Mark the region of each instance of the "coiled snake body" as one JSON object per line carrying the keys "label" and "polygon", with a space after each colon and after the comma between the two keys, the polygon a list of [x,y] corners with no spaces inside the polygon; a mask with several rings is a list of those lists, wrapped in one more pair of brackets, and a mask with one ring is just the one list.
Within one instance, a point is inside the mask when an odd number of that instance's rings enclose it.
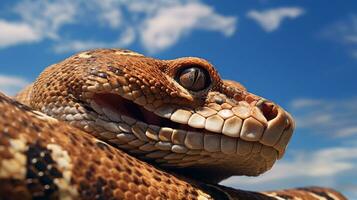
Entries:
{"label": "coiled snake body", "polygon": [[258,175],[270,169],[277,159],[281,158],[293,132],[294,122],[291,116],[279,106],[270,101],[248,92],[243,86],[236,82],[221,79],[212,65],[205,60],[191,57],[172,60],[159,60],[147,57],[131,51],[116,49],[99,49],[79,53],[59,63],[48,67],[33,84],[21,92],[16,98],[21,104],[2,95],[0,97],[0,195],[1,199],[144,199],[321,199],[345,199],[341,194],[331,189],[314,187],[260,193],[238,190],[218,185],[218,182],[232,175]]}

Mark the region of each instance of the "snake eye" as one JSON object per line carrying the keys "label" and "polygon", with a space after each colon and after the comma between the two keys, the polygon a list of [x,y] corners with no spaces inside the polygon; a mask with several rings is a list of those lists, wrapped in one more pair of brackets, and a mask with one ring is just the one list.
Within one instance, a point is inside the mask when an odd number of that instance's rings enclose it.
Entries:
{"label": "snake eye", "polygon": [[180,84],[187,89],[193,91],[199,91],[204,89],[208,87],[210,83],[210,79],[209,75],[207,71],[201,68],[197,67],[189,67],[191,68],[186,68],[179,72],[177,78],[177,79],[179,83]]}

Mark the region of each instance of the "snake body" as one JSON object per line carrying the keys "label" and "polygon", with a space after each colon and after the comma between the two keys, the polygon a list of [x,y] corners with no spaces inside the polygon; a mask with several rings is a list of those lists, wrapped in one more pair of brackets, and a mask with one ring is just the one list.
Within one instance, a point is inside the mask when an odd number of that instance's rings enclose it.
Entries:
{"label": "snake body", "polygon": [[147,57],[131,51],[118,49],[99,49],[80,53],[47,68],[34,83],[16,97],[22,104],[0,95],[0,106],[2,113],[0,117],[0,197],[6,199],[10,193],[12,198],[109,199],[309,199],[345,199],[342,195],[331,189],[314,187],[259,193],[232,189],[216,184],[221,180],[233,175],[258,175],[270,169],[277,159],[282,157],[293,132],[294,122],[291,116],[279,106],[270,101],[248,92],[242,85],[234,81],[222,80],[213,66],[205,60],[191,57],[172,60],[160,60]]}

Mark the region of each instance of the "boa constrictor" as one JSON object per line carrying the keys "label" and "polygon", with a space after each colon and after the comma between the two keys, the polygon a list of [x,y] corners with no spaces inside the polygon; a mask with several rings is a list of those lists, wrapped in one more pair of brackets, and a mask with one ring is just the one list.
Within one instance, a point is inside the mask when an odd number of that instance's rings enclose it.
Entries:
{"label": "boa constrictor", "polygon": [[338,200],[346,199],[340,193],[328,188],[311,187],[259,193],[234,189],[218,185],[218,182],[233,175],[243,175],[256,176],[270,169],[278,158],[282,157],[294,130],[294,121],[290,114],[274,103],[249,92],[240,84],[234,81],[222,80],[213,66],[205,60],[192,57],[169,60],[160,60],[147,57],[131,51],[118,49],[99,49],[80,53],[47,68],[36,81],[15,97],[19,102],[0,94],[0,199],[215,199],[279,199]]}

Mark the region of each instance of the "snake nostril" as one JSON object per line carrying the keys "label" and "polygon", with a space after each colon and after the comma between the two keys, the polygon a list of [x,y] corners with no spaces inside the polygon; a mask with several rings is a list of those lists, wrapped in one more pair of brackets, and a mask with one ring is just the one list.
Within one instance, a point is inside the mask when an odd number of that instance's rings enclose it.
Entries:
{"label": "snake nostril", "polygon": [[264,101],[262,102],[258,105],[257,105],[260,109],[267,120],[268,121],[272,120],[277,117],[278,113],[278,109],[276,105],[271,102],[267,101]]}

